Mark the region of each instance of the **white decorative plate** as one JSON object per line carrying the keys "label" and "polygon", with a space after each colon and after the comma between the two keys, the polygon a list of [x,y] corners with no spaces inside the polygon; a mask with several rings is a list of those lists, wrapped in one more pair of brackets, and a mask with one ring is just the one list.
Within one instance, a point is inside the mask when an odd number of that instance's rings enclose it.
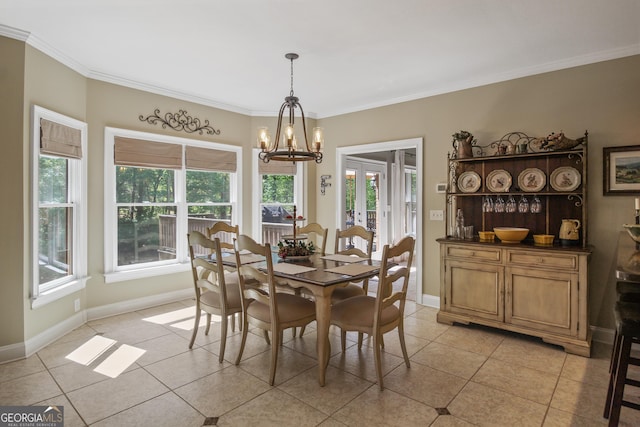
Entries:
{"label": "white decorative plate", "polygon": [[526,192],[537,192],[541,191],[544,187],[546,183],[546,176],[543,171],[537,168],[527,168],[520,173],[518,177],[518,185],[521,191]]}
{"label": "white decorative plate", "polygon": [[564,192],[569,192],[574,190],[580,186],[581,182],[581,176],[578,170],[569,166],[562,166],[564,167],[559,167],[552,172],[550,176],[550,186],[557,191]]}
{"label": "white decorative plate", "polygon": [[494,192],[506,192],[510,189],[512,182],[512,177],[508,171],[500,169],[498,169],[491,172],[487,175],[486,181],[486,185],[489,191]]}
{"label": "white decorative plate", "polygon": [[465,171],[458,177],[457,184],[461,192],[468,193],[472,193],[477,191],[480,187],[481,183],[481,179],[478,173],[474,171]]}

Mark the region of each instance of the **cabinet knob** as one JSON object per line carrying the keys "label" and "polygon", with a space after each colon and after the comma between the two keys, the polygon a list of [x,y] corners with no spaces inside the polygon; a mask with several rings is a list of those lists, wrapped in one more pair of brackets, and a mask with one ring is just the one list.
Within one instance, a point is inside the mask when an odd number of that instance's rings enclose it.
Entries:
{"label": "cabinet knob", "polygon": [[544,264],[544,258],[539,258],[538,261],[538,263],[542,264],[543,262]]}

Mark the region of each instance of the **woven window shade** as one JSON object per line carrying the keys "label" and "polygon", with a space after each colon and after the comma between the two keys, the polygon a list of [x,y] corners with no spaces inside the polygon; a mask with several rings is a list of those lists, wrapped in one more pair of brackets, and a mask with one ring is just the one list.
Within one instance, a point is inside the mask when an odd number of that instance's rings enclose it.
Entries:
{"label": "woven window shade", "polygon": [[259,161],[258,169],[260,174],[266,174],[289,175],[296,175],[297,171],[297,164],[292,162],[276,161],[271,161],[267,163],[260,160]]}
{"label": "woven window shade", "polygon": [[231,172],[236,172],[237,168],[237,157],[235,152],[213,149],[190,146],[186,146],[186,168],[188,169],[206,171]]}
{"label": "woven window shade", "polygon": [[41,134],[40,143],[40,154],[54,155],[62,157],[78,159],[82,159],[81,134],[81,130],[73,128],[54,122],[44,119],[40,119],[40,130]]}
{"label": "woven window shade", "polygon": [[182,169],[182,145],[156,142],[115,136],[114,161],[116,165],[154,168],[173,169]]}

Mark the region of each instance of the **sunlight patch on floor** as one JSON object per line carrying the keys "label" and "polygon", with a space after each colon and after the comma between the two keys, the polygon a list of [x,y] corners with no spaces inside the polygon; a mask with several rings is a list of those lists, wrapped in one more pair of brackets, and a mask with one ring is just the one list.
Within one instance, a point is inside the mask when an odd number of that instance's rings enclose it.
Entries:
{"label": "sunlight patch on floor", "polygon": [[116,343],[115,340],[96,335],[65,357],[66,358],[82,365],[89,365]]}
{"label": "sunlight patch on floor", "polygon": [[163,325],[172,323],[181,320],[194,317],[195,307],[185,307],[187,308],[172,311],[165,313],[145,318],[142,320],[149,322]]}
{"label": "sunlight patch on floor", "polygon": [[93,370],[94,371],[115,379],[147,351],[145,350],[124,344],[123,344],[113,353]]}

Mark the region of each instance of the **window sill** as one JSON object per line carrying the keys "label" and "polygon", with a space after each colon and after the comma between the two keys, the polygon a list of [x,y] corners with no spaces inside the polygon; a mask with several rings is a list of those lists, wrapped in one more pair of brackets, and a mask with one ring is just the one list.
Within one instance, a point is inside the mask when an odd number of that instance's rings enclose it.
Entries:
{"label": "window sill", "polygon": [[40,294],[36,299],[32,299],[31,304],[31,308],[34,309],[41,307],[64,297],[79,291],[85,288],[86,282],[90,279],[90,275],[70,282],[47,291]]}
{"label": "window sill", "polygon": [[105,283],[112,283],[158,276],[168,274],[185,272],[190,270],[190,263],[178,263],[180,264],[175,264],[131,270],[108,273],[104,273]]}

